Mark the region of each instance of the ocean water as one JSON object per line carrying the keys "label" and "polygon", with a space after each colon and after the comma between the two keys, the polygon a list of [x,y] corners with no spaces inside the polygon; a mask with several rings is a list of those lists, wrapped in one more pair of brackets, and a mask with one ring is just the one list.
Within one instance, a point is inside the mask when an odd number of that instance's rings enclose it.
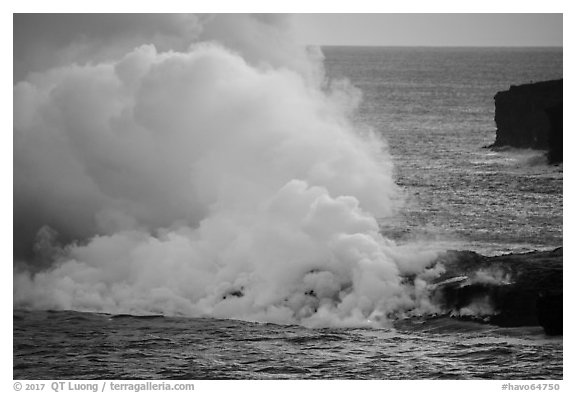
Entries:
{"label": "ocean water", "polygon": [[66,311],[15,311],[14,316],[14,379],[21,379],[284,379],[562,379],[562,339],[545,337],[539,328],[500,328],[453,320],[449,318],[423,321],[408,321],[389,329],[309,329],[302,327],[214,319],[122,316]]}
{"label": "ocean water", "polygon": [[396,167],[396,181],[405,191],[407,204],[398,216],[381,222],[385,234],[400,241],[432,240],[445,244],[446,248],[475,250],[487,255],[552,248],[562,246],[562,166],[547,166],[543,152],[528,150],[493,151],[482,147],[495,141],[494,96],[498,91],[507,90],[512,85],[562,78],[562,49],[544,48],[369,48],[331,47],[324,49],[328,74],[334,77],[345,77],[363,92],[363,100],[357,118],[385,137]]}
{"label": "ocean water", "polygon": [[[515,49],[355,48],[333,47],[324,49],[328,76],[348,79],[362,92],[363,100],[355,119],[385,136],[395,167],[395,179],[406,195],[406,205],[396,216],[381,220],[382,232],[400,243],[434,242],[447,248],[473,250],[492,255],[504,252],[554,248],[562,245],[562,166],[546,166],[544,152],[525,150],[492,151],[482,148],[495,140],[493,95],[511,85],[562,77],[562,49]],[[14,311],[13,375],[15,379],[312,379],[562,379],[562,338],[545,337],[540,327],[502,328],[444,318],[404,320],[384,329],[309,328],[219,319],[121,316],[67,311]]]}

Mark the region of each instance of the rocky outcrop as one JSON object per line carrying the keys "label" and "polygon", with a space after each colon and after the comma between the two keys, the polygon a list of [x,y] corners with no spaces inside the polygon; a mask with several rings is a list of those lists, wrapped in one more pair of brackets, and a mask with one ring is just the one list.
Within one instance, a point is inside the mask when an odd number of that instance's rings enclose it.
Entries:
{"label": "rocky outcrop", "polygon": [[549,158],[551,162],[558,162],[562,160],[562,114],[563,92],[563,79],[513,86],[507,91],[498,92],[495,96],[495,120],[497,128],[495,142],[491,147],[509,146],[513,147],[549,150]]}
{"label": "rocky outcrop", "polygon": [[522,326],[541,326],[548,335],[558,335],[563,333],[563,292],[562,247],[552,251],[536,252],[521,254],[512,254],[494,257],[486,257],[473,252],[457,251],[447,252],[438,259],[437,263],[441,263],[445,268],[445,273],[435,281],[434,299],[447,313],[456,318],[469,319],[505,327]]}
{"label": "rocky outcrop", "polygon": [[548,156],[549,162],[553,164],[559,163],[563,161],[563,107],[562,102],[552,107],[548,108],[546,112],[550,123],[549,149]]}

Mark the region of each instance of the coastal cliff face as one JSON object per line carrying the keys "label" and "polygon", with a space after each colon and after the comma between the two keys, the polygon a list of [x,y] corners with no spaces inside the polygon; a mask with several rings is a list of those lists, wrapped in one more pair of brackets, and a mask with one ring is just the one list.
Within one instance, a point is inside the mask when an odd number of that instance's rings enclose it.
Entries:
{"label": "coastal cliff face", "polygon": [[549,150],[549,159],[551,163],[562,162],[562,123],[563,79],[515,86],[511,86],[510,90],[498,92],[495,96],[495,120],[497,128],[496,142],[490,147],[512,146],[513,147]]}
{"label": "coastal cliff face", "polygon": [[563,108],[562,103],[560,103],[546,110],[551,126],[550,130],[549,147],[548,158],[550,163],[559,163],[563,161]]}

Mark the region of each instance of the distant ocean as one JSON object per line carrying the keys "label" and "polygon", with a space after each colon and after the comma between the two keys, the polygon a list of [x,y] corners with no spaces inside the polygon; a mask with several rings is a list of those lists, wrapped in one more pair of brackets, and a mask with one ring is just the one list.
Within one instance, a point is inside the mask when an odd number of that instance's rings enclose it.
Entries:
{"label": "distant ocean", "polygon": [[[562,245],[562,166],[548,166],[543,152],[513,149],[496,152],[482,147],[495,141],[494,94],[513,85],[562,77],[562,49],[526,48],[408,48],[324,47],[326,71],[331,78],[347,78],[362,92],[363,98],[356,120],[384,135],[395,166],[395,179],[404,191],[407,203],[397,216],[381,221],[382,233],[400,243],[421,241],[438,243],[446,248],[473,250],[489,255],[538,249],[551,249]],[[404,321],[389,329],[308,328],[228,320],[166,317],[148,318],[67,311],[14,311],[14,379],[281,379],[285,378],[354,379],[562,379],[563,339],[546,337],[540,328],[500,328],[446,318]]]}
{"label": "distant ocean", "polygon": [[381,222],[386,234],[401,241],[434,239],[450,248],[473,250],[489,255],[553,248],[562,246],[562,166],[548,166],[542,151],[512,149],[498,152],[482,148],[495,142],[494,96],[498,91],[507,90],[512,85],[562,78],[562,48],[406,48],[330,47],[324,49],[328,74],[334,77],[346,77],[363,92],[363,98],[358,118],[386,137],[396,170],[396,182],[404,188],[408,204],[397,218]]}

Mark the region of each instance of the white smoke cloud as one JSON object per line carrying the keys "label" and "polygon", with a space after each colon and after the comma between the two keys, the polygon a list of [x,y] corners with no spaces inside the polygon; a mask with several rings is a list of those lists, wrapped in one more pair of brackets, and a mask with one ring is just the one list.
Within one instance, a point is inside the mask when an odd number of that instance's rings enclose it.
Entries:
{"label": "white smoke cloud", "polygon": [[157,313],[196,316],[202,315],[311,325],[384,323],[390,313],[430,306],[425,298],[425,284],[403,285],[401,275],[418,273],[433,259],[435,252],[399,247],[380,235],[377,220],[392,214],[399,205],[399,192],[393,181],[391,160],[382,141],[369,130],[353,124],[350,117],[359,101],[359,92],[346,83],[324,81],[319,55],[291,44],[285,19],[223,16],[206,19],[200,30],[209,43],[195,43],[185,51],[158,51],[155,45],[142,45],[115,59],[59,67],[33,74],[14,86],[14,184],[15,232],[35,231],[47,225],[69,238],[82,240],[61,248],[55,247],[53,230],[43,229],[40,248],[55,261],[50,268],[35,273],[17,268],[14,275],[14,306],[124,313]]}
{"label": "white smoke cloud", "polygon": [[202,30],[202,20],[208,17],[204,15],[182,14],[14,14],[14,73],[15,81],[20,81],[32,72],[43,72],[49,69],[75,63],[82,65],[117,59],[134,48],[146,44],[153,44],[160,51],[176,50],[185,51],[191,43],[198,40]]}
{"label": "white smoke cloud", "polygon": [[270,200],[251,213],[223,211],[210,216],[196,229],[185,227],[174,230],[163,230],[153,236],[142,231],[124,231],[112,235],[95,237],[84,246],[70,245],[54,269],[36,274],[33,279],[27,272],[15,276],[15,305],[124,313],[159,313],[197,316],[202,315],[290,323],[299,322],[311,325],[321,325],[348,322],[363,323],[396,310],[398,306],[413,306],[413,301],[401,284],[398,268],[387,252],[392,245],[378,234],[378,226],[373,218],[360,210],[356,200],[351,197],[330,198],[325,188],[307,186],[304,181],[290,181]]}
{"label": "white smoke cloud", "polygon": [[14,14],[14,66],[15,82],[25,79],[29,73],[44,72],[50,69],[75,64],[83,65],[116,60],[135,48],[144,45],[153,45],[158,52],[176,51],[185,53],[192,44],[200,42],[216,42],[240,53],[247,62],[253,65],[289,68],[320,81],[322,69],[318,66],[322,60],[322,52],[314,47],[308,49],[297,44],[293,38],[291,16],[282,14],[93,14]]}
{"label": "white smoke cloud", "polygon": [[297,44],[292,29],[292,21],[290,15],[282,14],[219,14],[207,16],[203,23],[203,27],[199,39],[205,41],[214,41],[240,52],[243,58],[249,63],[261,67],[286,68],[297,71],[307,78],[307,83],[323,82],[323,70],[321,66],[323,55],[319,48],[313,47],[307,48]]}

